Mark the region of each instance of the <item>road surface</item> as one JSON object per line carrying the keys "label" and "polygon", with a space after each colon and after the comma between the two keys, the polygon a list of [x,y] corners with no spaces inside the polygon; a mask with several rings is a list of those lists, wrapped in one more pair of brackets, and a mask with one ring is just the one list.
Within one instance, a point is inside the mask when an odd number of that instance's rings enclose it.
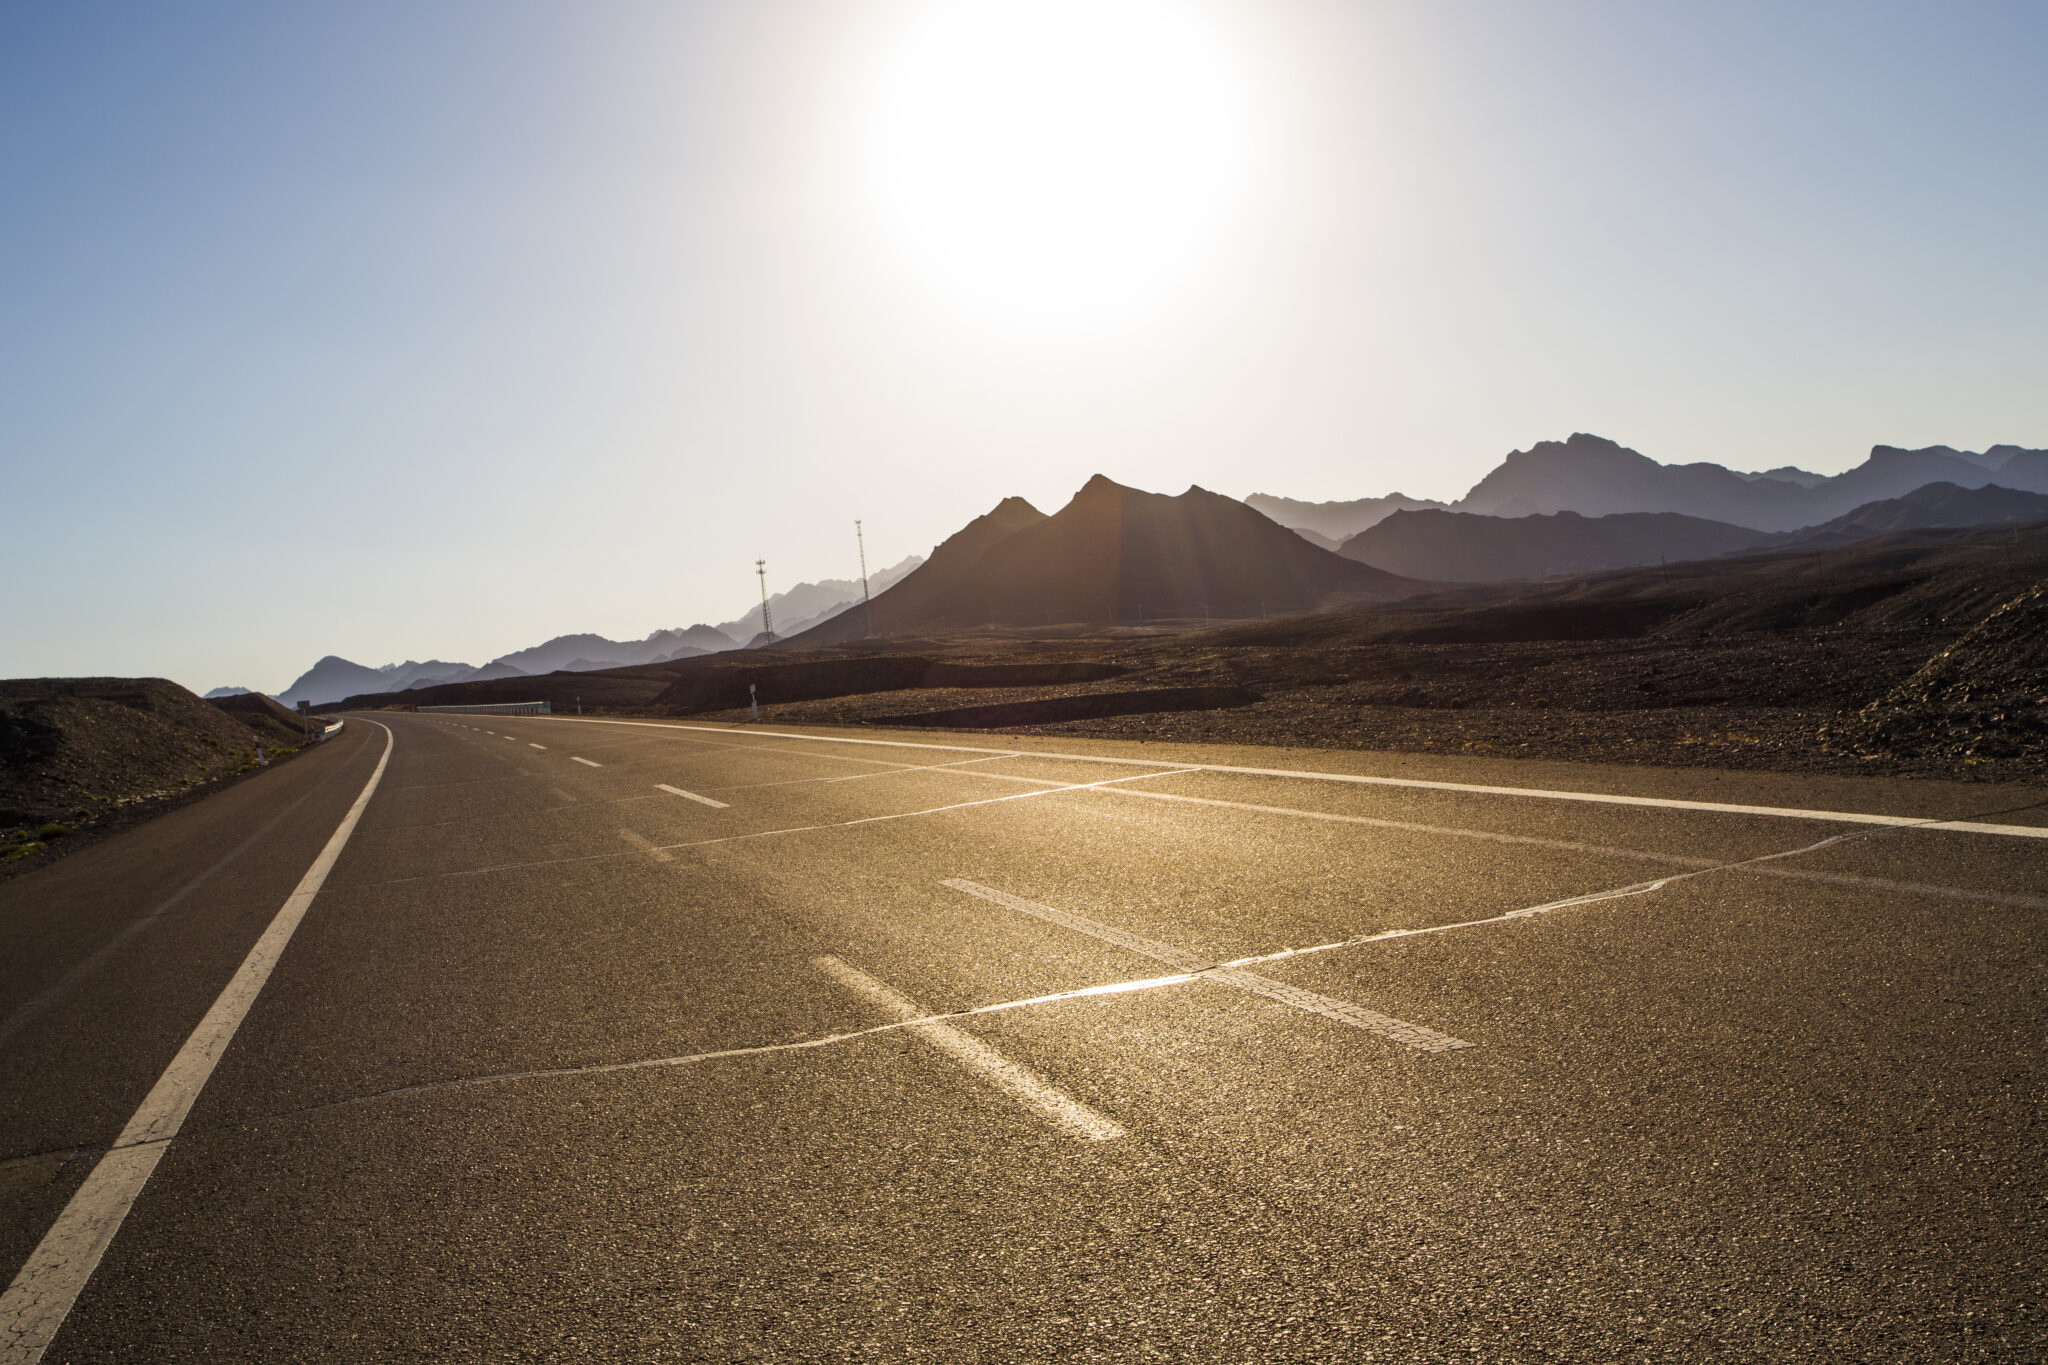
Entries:
{"label": "road surface", "polygon": [[2040,790],[1300,751],[470,715],[377,714],[275,770],[0,888],[0,1362],[244,1360],[2032,1360],[2048,1355],[2043,1108],[2048,807]]}

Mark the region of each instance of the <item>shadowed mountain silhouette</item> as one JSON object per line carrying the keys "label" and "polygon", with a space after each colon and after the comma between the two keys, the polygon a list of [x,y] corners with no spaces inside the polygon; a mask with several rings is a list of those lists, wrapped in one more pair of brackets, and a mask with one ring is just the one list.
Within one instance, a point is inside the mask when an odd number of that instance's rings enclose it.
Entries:
{"label": "shadowed mountain silhouette", "polygon": [[1747,479],[1718,464],[1665,465],[1599,436],[1577,432],[1564,442],[1542,441],[1525,451],[1514,451],[1452,507],[1454,511],[1504,517],[1523,517],[1571,510],[1592,518],[1625,512],[1672,512],[1764,530],[1786,530],[1822,519],[1810,513],[1816,493],[1787,481],[1764,478]]}
{"label": "shadowed mountain silhouette", "polygon": [[[1138,491],[1097,475],[1062,510],[996,538],[971,560],[964,553],[942,564],[943,545],[928,564],[875,602],[875,630],[880,635],[906,635],[997,625],[1029,627],[1069,623],[1133,624],[1159,618],[1245,617],[1313,609],[1336,600],[1382,600],[1406,594],[1414,584],[1323,550],[1236,500],[1194,486],[1177,497]],[[836,620],[796,639],[803,647],[836,642]]]}
{"label": "shadowed mountain silhouette", "polygon": [[1804,529],[1796,535],[1800,544],[1840,543],[1900,530],[2048,521],[2048,495],[1989,485],[1979,488],[1962,488],[1950,483],[1932,483],[1901,497],[1870,502],[1826,523]]}
{"label": "shadowed mountain silhouette", "polygon": [[874,595],[869,612],[857,606],[807,631],[784,638],[801,639],[806,647],[856,641],[871,635],[885,637],[910,635],[936,628],[940,603],[992,547],[1021,530],[1048,520],[1045,515],[1023,498],[1012,495],[935,547],[923,564],[885,592]]}
{"label": "shadowed mountain silhouette", "polygon": [[1428,510],[1399,512],[1344,542],[1341,554],[1404,576],[1454,582],[1504,581],[1698,560],[1774,546],[1840,544],[1894,531],[2048,520],[2048,496],[1997,487],[1966,488],[1935,482],[1900,497],[1869,502],[1836,519],[1790,532],[1766,532],[1674,513],[1620,513],[1590,518],[1571,511],[1511,518]]}
{"label": "shadowed mountain silhouette", "polygon": [[1455,511],[1510,518],[1573,510],[1590,517],[1632,512],[1674,512],[1766,531],[1789,531],[1827,521],[1873,501],[1900,497],[1933,482],[1947,482],[1969,490],[1991,483],[2027,491],[2048,492],[2048,452],[1998,445],[1980,454],[1938,446],[1914,450],[1876,445],[1863,463],[1839,475],[1817,480],[1803,471],[1787,471],[1789,478],[1740,474],[1712,462],[1667,466],[1602,437],[1577,432],[1564,442],[1540,442],[1526,451],[1514,451],[1451,508]]}
{"label": "shadowed mountain silhouette", "polygon": [[1782,537],[1738,526],[1674,513],[1623,513],[1589,518],[1572,511],[1512,518],[1432,510],[1400,511],[1344,542],[1342,555],[1405,576],[1455,582],[1477,582],[1535,578],[1713,557],[1774,542]]}

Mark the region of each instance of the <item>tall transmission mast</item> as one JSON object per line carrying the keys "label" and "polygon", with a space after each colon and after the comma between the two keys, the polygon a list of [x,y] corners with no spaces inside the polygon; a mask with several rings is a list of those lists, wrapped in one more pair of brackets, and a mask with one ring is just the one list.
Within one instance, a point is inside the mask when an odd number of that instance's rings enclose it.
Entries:
{"label": "tall transmission mast", "polygon": [[865,633],[868,638],[873,638],[871,603],[869,593],[868,573],[865,566],[864,545],[861,519],[855,519],[856,532],[863,592],[863,602],[865,621]]}
{"label": "tall transmission mast", "polygon": [[765,559],[756,559],[757,575],[760,581],[762,603],[764,643],[773,642],[775,638],[772,628],[772,619],[765,584]]}

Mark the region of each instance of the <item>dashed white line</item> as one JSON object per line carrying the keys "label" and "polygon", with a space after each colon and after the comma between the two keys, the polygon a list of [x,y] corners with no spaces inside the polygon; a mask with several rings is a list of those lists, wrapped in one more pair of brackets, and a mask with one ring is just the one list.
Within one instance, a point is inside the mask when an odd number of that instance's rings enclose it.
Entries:
{"label": "dashed white line", "polygon": [[366,785],[318,856],[111,1146],[89,1174],[0,1299],[0,1361],[10,1365],[34,1365],[45,1352],[212,1073],[353,832],[386,770],[394,741],[390,728],[386,728],[386,747]]}
{"label": "dashed white line", "polygon": [[604,765],[578,756],[572,756],[572,761],[592,767],[600,767]]}
{"label": "dashed white line", "polygon": [[[2048,840],[2048,825],[2015,825],[1936,817],[1898,816],[1824,809],[1779,807],[1581,791],[1514,787],[1307,770],[1274,769],[1236,765],[1184,763],[1183,770],[1507,797],[1885,826],[1932,832],[1958,832]],[[1163,766],[1164,760],[1038,750],[995,749],[990,747],[786,732],[742,730],[726,727],[564,717],[548,717],[561,723],[618,725],[737,736],[757,741],[773,739],[806,741],[811,743],[906,748],[1127,766]]]}
{"label": "dashed white line", "polygon": [[529,742],[529,747],[541,750],[545,750],[548,746],[533,742]]}
{"label": "dashed white line", "polygon": [[1424,1052],[1445,1052],[1473,1047],[1470,1042],[1238,968],[1223,968],[1197,955],[1060,909],[1040,904],[962,878],[943,881],[945,886],[1105,941],[1187,972],[1321,1016]]}
{"label": "dashed white line", "polygon": [[812,959],[815,966],[844,986],[877,1005],[898,1020],[906,1022],[909,1030],[966,1068],[1075,1136],[1089,1141],[1107,1141],[1126,1136],[1126,1128],[1057,1089],[1043,1077],[954,1026],[926,1018],[928,1012],[882,982],[830,955]]}
{"label": "dashed white line", "polygon": [[714,808],[722,809],[729,808],[728,804],[705,796],[666,784],[656,783],[656,789]]}

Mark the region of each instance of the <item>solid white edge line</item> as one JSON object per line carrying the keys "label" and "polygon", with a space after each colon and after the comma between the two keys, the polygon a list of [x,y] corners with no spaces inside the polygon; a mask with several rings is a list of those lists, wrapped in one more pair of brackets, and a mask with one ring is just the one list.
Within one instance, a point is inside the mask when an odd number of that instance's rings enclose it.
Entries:
{"label": "solid white edge line", "polygon": [[[1873,825],[2048,840],[2048,826],[2026,826],[1914,816],[1897,816],[1807,808],[1791,808],[1574,791],[1499,786],[1416,779],[1189,762],[1181,765],[1186,770],[1500,796]],[[1164,766],[1166,760],[821,735],[589,718],[545,717],[568,723],[606,724],[762,738],[987,754],[1001,756],[1136,766]]]}
{"label": "solid white edge line", "polygon": [[40,1360],[74,1304],[264,985],[352,833],[385,772],[394,742],[392,729],[372,720],[386,731],[386,746],[369,780],[318,856],[107,1152],[95,1166],[0,1299],[0,1365],[33,1365]]}
{"label": "solid white edge line", "polygon": [[[1073,1135],[1091,1141],[1107,1141],[1127,1136],[1126,1128],[1062,1092],[1035,1071],[1008,1058],[971,1035],[939,1020],[911,1024],[909,1029],[942,1053]],[[812,958],[813,965],[852,991],[868,999],[899,1020],[919,1020],[928,1013],[889,986],[831,955]]]}
{"label": "solid white edge line", "polygon": [[656,783],[656,789],[714,808],[723,809],[729,808],[728,804],[699,794],[678,788],[668,784]]}

